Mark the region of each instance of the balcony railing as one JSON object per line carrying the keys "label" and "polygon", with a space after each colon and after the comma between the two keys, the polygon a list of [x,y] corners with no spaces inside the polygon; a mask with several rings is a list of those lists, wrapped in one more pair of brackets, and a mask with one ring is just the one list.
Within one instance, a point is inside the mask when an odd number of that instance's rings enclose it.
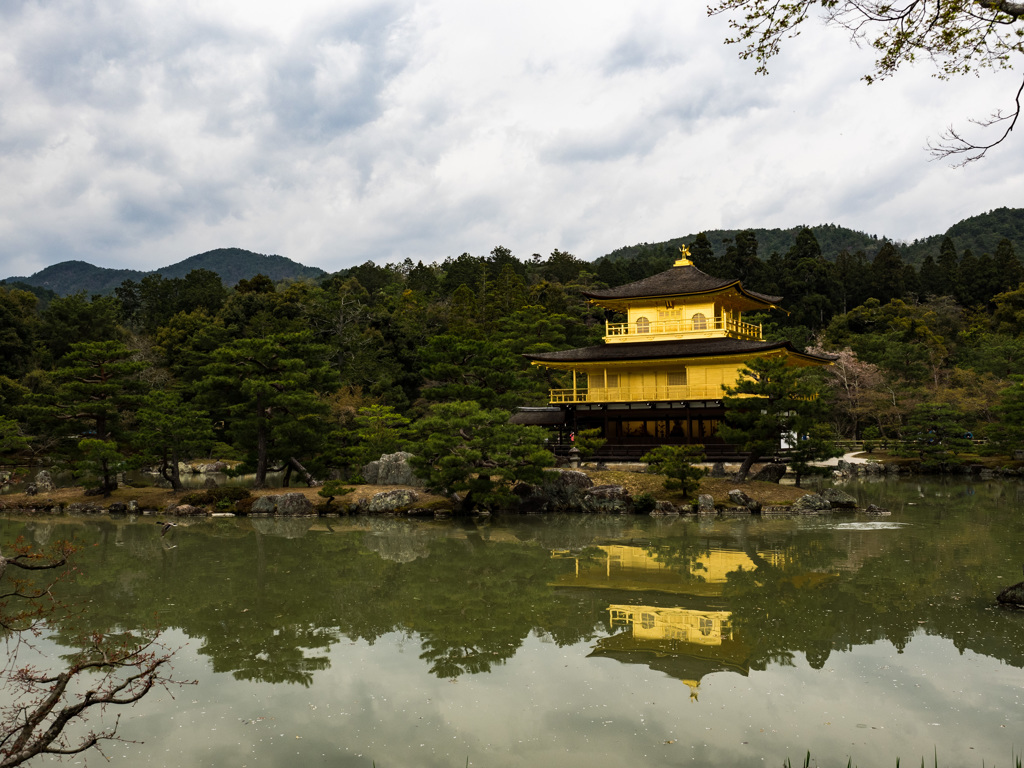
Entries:
{"label": "balcony railing", "polygon": [[758,340],[762,338],[762,326],[720,317],[712,317],[698,320],[689,319],[663,320],[627,323],[606,323],[606,341],[641,340],[652,340],[662,337],[675,337],[683,335],[705,336],[723,333],[737,338]]}
{"label": "balcony railing", "polygon": [[550,404],[587,403],[663,401],[668,400],[706,400],[722,399],[724,390],[719,386],[659,385],[655,386],[621,387],[594,387],[571,389],[550,389]]}

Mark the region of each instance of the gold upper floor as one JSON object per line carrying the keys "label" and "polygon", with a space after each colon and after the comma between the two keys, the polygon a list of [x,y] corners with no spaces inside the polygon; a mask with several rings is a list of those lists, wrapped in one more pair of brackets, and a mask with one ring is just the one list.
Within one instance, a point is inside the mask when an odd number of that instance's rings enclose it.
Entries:
{"label": "gold upper floor", "polygon": [[762,340],[762,326],[744,322],[741,311],[723,301],[715,301],[709,297],[702,300],[690,300],[686,303],[669,300],[653,302],[649,300],[629,303],[625,308],[626,322],[606,322],[606,332],[603,338],[606,343],[649,341],[663,341],[702,338],[722,338],[727,337],[745,340]]}

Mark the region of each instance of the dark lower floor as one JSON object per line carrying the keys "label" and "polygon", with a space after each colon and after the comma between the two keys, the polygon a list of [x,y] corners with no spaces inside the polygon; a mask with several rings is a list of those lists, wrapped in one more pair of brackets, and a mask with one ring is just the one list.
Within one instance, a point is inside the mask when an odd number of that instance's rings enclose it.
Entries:
{"label": "dark lower floor", "polygon": [[658,445],[703,445],[708,458],[725,458],[738,456],[737,447],[724,442],[716,433],[725,413],[722,401],[661,401],[644,403],[573,404],[535,409],[521,409],[512,419],[518,423],[545,425],[557,433],[556,453],[568,452],[575,435],[582,431],[597,429],[606,442],[592,458],[597,460],[638,458]]}

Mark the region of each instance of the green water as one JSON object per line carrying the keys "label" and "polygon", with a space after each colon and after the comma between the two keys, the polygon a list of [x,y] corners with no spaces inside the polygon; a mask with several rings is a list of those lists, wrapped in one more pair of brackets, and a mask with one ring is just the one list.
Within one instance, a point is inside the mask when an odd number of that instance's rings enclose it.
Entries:
{"label": "green water", "polygon": [[[1024,486],[1014,483],[947,484],[891,481],[845,487],[861,499],[892,508],[889,519],[844,515],[788,519],[695,520],[610,517],[533,517],[445,523],[361,518],[189,520],[162,537],[152,518],[0,520],[0,541],[21,535],[39,544],[74,536],[82,545],[78,576],[61,591],[97,629],[162,626],[165,641],[177,648],[175,674],[199,684],[151,695],[122,714],[121,735],[140,742],[108,746],[111,765],[220,766],[470,766],[780,765],[787,756],[800,765],[808,749],[822,765],[913,765],[937,752],[941,766],[1008,766],[1024,745],[1024,613],[995,607],[994,595],[1020,578],[1024,551]],[[70,628],[53,627],[51,656],[68,651]]]}

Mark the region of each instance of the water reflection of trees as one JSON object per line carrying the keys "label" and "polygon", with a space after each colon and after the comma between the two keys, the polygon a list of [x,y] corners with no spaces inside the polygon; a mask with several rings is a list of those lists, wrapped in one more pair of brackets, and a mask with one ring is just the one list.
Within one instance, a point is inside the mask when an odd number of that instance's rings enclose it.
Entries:
{"label": "water reflection of trees", "polygon": [[[915,523],[898,532],[825,530],[828,521],[733,520],[712,525],[604,516],[547,517],[447,527],[399,520],[331,523],[333,533],[309,518],[293,529],[265,530],[249,521],[199,521],[170,533],[175,549],[163,550],[159,527],[149,522],[39,521],[2,523],[2,537],[67,538],[76,530],[83,543],[82,576],[64,587],[68,601],[89,609],[57,630],[57,640],[71,646],[89,625],[99,628],[153,626],[176,627],[200,641],[199,652],[210,657],[214,670],[229,672],[240,679],[307,684],[328,664],[328,649],[341,639],[370,642],[395,631],[419,636],[424,663],[441,678],[484,672],[512,657],[532,632],[563,646],[608,635],[609,604],[654,605],[669,611],[728,610],[731,628],[750,668],[793,663],[798,654],[819,669],[834,651],[886,639],[902,650],[917,631],[949,637],[956,645],[1024,667],[1024,616],[989,609],[1002,574],[1017,575],[1024,520],[1005,511],[1020,489],[1007,483],[997,491],[981,485],[973,495],[940,496],[945,486],[910,487],[890,505],[913,513]],[[575,579],[578,567],[605,567],[609,546],[633,546],[674,577],[673,587],[637,580],[616,598]],[[737,552],[748,565],[710,579],[707,559],[711,550]],[[692,603],[697,594],[717,601],[710,609]]]}

